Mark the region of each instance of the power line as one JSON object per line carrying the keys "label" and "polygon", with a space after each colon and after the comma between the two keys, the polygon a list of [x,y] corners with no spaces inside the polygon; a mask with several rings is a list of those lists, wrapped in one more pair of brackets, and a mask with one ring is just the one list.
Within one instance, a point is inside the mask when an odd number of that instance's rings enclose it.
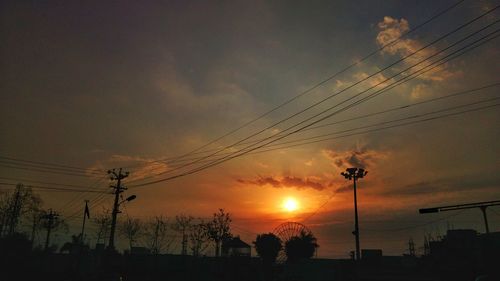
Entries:
{"label": "power line", "polygon": [[[180,159],[190,155],[199,153],[198,151],[226,137],[259,120],[284,106],[309,93],[328,82],[339,75],[358,65],[386,48],[395,44],[405,37],[441,16],[445,14],[466,0],[460,0],[440,11],[428,19],[402,34],[397,38],[373,51],[359,60],[353,63],[330,76],[288,100],[283,103],[264,113],[242,125],[203,145],[191,151],[180,156],[166,158],[162,160]],[[156,160],[151,162],[157,162]],[[131,166],[126,168],[132,168]]]}
{"label": "power line", "polygon": [[[392,76],[378,83],[335,105],[324,110],[319,113],[285,129],[278,133],[263,139],[264,140],[271,140],[265,144],[256,148],[262,147],[308,128],[339,113],[344,111],[378,95],[384,92],[385,89],[397,83],[401,81],[409,81],[408,77],[406,77],[371,94],[341,109],[329,114],[298,129],[273,140],[276,136],[282,135],[282,133],[294,128],[323,114],[338,106],[355,98],[368,91],[388,82],[395,77],[401,74],[444,51],[472,36],[477,33],[477,31],[470,34],[464,38],[424,59],[415,64]],[[236,154],[244,150],[249,149],[248,152],[257,149],[251,147],[256,144],[253,144],[242,149],[232,154]],[[499,31],[497,30],[477,40],[481,40]],[[491,26],[491,24],[486,27],[485,28]],[[432,63],[427,66],[433,65]],[[476,41],[470,44],[474,44]],[[456,52],[461,51],[459,50],[455,51]],[[449,56],[454,53],[447,55]]]}
{"label": "power line", "polygon": [[[500,105],[500,104],[491,105],[482,107],[463,111],[446,115],[408,122],[400,124],[379,128],[357,132],[349,134],[333,137],[302,143],[275,148],[249,153],[247,154],[254,154],[261,153],[289,148],[326,141],[338,139],[363,134],[376,132],[389,129],[410,125],[428,121],[435,120],[460,114],[482,110],[492,108]],[[166,179],[160,180],[163,181],[174,179],[178,177],[184,176],[184,174],[173,176]],[[134,188],[146,185],[131,185],[130,188]]]}
{"label": "power line", "polygon": [[[417,102],[403,105],[380,111],[363,115],[341,120],[326,124],[310,127],[302,131],[307,131],[311,130],[339,124],[347,122],[352,121],[383,114],[400,110],[405,110],[412,107],[433,102],[468,94],[476,93],[478,91],[490,88],[499,86],[500,84],[499,82],[490,84],[476,88],[458,92],[452,94]],[[254,143],[258,141],[263,140],[261,139],[255,141],[243,143],[239,145]],[[199,158],[193,158],[189,160],[194,160]],[[225,154],[229,154],[232,152],[226,152]],[[283,144],[282,142],[278,144]],[[206,161],[211,161],[210,159]]]}
{"label": "power line", "polygon": [[[383,91],[389,90],[397,86],[402,83],[407,82],[408,79],[413,78],[414,75],[423,70],[425,70],[425,68],[423,68],[418,71],[407,77],[405,77],[406,80],[402,79],[402,82],[401,80],[396,84],[394,84],[388,88],[380,90]],[[353,119],[347,119],[349,120],[344,120],[336,122],[323,125],[320,125],[304,129],[303,131],[306,131],[322,127],[336,124],[351,120]],[[234,146],[237,146],[245,144],[255,143],[266,139],[260,139],[258,140],[246,142],[243,142]],[[485,87],[486,88],[499,85],[497,83],[489,85],[483,87]],[[194,160],[201,159],[199,158],[193,158],[189,159],[179,160],[180,161]],[[477,88],[479,89],[474,89],[466,91],[465,94],[469,91],[474,91],[483,89],[481,88]],[[423,73],[420,73],[420,74],[416,76],[419,76],[431,70],[436,67],[427,70]],[[446,97],[439,97],[435,99],[430,100],[432,101],[437,100],[444,98],[448,98]],[[368,114],[371,115],[375,115],[380,114],[386,112],[377,112],[379,113]],[[230,152],[228,153],[221,153],[218,155],[227,154],[231,154]],[[387,112],[398,109],[396,108],[394,109],[387,110]],[[455,95],[460,95],[464,93],[458,93]],[[362,117],[357,117],[359,118],[363,118],[366,116],[360,116]],[[437,66],[441,65],[446,62],[441,63]],[[426,103],[428,101],[423,101],[425,102],[420,102],[422,103]],[[216,149],[212,149],[211,151],[218,150]],[[420,104],[420,103],[415,103],[415,105]],[[413,105],[409,104],[411,105],[407,105],[408,107]],[[207,154],[208,151],[203,152]],[[355,119],[357,118],[352,118]],[[169,163],[168,161],[167,164]]]}
{"label": "power line", "polygon": [[69,172],[57,171],[49,169],[45,169],[35,168],[25,167],[24,168],[22,164],[10,163],[9,164],[9,165],[1,163],[1,160],[0,162],[0,166],[12,169],[17,169],[31,171],[36,172],[49,173],[63,175],[74,176],[85,177],[89,177],[91,176],[87,174],[74,172],[75,173]]}
{"label": "power line", "polygon": [[[262,147],[266,146],[272,143],[296,133],[297,133],[313,125],[329,118],[354,106],[355,106],[384,92],[384,88],[341,109],[327,115],[302,127],[284,135],[273,140],[274,137],[297,126],[297,125],[302,124],[312,119],[321,115],[343,103],[350,100],[375,87],[388,81],[398,75],[402,73],[415,66],[415,65],[412,66],[393,76],[351,97],[346,100],[315,115],[290,127],[289,127],[275,135],[268,137],[262,140],[271,140],[264,144],[257,147],[252,148],[255,144],[246,147],[231,154],[237,154],[234,156],[228,156],[224,157],[219,160],[214,161],[213,165],[214,164],[218,164],[217,161],[223,161],[219,163],[221,163]],[[480,39],[481,40],[494,33],[498,32],[500,30],[497,30]],[[401,79],[405,82],[409,80],[406,76],[405,78]],[[202,168],[206,167],[213,164],[209,164],[201,167]],[[451,55],[461,50],[460,49],[449,55]],[[418,63],[424,62],[423,60]],[[391,85],[384,87],[387,88]],[[476,41],[470,44],[476,43]],[[437,54],[436,52],[433,56]],[[393,85],[397,83],[393,83]],[[397,84],[398,85],[402,83]]]}
{"label": "power line", "polygon": [[349,134],[342,135],[337,137],[332,137],[303,143],[270,149],[269,149],[251,153],[253,154],[267,152],[286,148],[290,148],[300,146],[332,140],[353,136],[358,135],[375,132],[410,125],[435,120],[457,115],[466,113],[473,112],[485,109],[489,109],[500,105],[500,104],[491,105],[472,109],[450,114],[446,114],[446,115],[419,120],[404,123],[385,127],[368,130]]}
{"label": "power line", "polygon": [[[271,143],[281,139],[285,137],[298,132],[302,130],[328,118],[339,112],[335,112],[335,113],[329,115],[300,128],[288,134],[277,139],[273,140],[263,145],[259,146],[255,148],[251,148],[251,146],[245,148],[238,151],[232,154],[238,154],[235,156],[228,156],[223,158],[219,160],[217,160],[210,164],[205,165],[201,167],[196,168],[192,170],[179,175],[173,176],[173,178],[179,177],[182,176],[196,172],[209,167],[213,166],[242,155],[254,150],[258,149]],[[370,89],[381,84],[386,82],[396,76],[406,71],[411,68],[412,68],[430,58],[446,50],[472,36],[478,32],[477,30],[476,32],[472,33],[451,45],[432,55],[412,66],[395,75],[376,85],[370,88]],[[499,31],[497,30],[475,41],[445,57],[445,58],[448,57],[465,49],[472,46],[474,48],[480,45],[474,46],[474,44],[475,44],[481,40],[483,40],[489,36]],[[153,181],[139,185],[134,185],[136,186],[140,186],[148,184],[151,184],[171,179],[172,177],[164,179],[155,181]],[[454,31],[455,31],[476,20],[482,16],[480,16],[457,28]],[[450,35],[453,31],[441,37],[434,41],[434,43],[439,40],[440,40],[446,36]],[[487,26],[480,29],[481,30],[483,30],[494,24],[498,22],[498,19],[496,22],[492,23]],[[367,91],[367,90],[364,91],[356,95],[355,96],[348,99],[349,100]],[[499,7],[497,5],[497,7],[487,12],[486,13],[486,14]],[[239,153],[242,151],[246,149],[250,149],[248,151],[244,151],[243,153]],[[423,68],[424,69],[427,67],[432,65],[432,62],[431,64]],[[296,126],[296,125],[293,126],[288,128],[287,130]],[[358,104],[361,102],[359,101],[354,104]],[[369,98],[373,97],[373,93]],[[363,100],[362,101],[366,101],[366,98]],[[346,108],[350,108],[352,106],[350,106]],[[305,122],[303,121],[298,124]],[[249,138],[248,136],[245,140]],[[324,111],[321,113],[320,114],[324,113]],[[427,47],[430,45],[429,43]],[[390,85],[386,87],[386,88],[390,86]],[[484,16],[485,14],[481,15]],[[461,55],[464,53],[460,54]],[[423,69],[419,70],[420,71]],[[406,81],[408,80],[407,78]],[[208,157],[203,157],[206,158]]]}
{"label": "power line", "polygon": [[73,170],[82,171],[97,172],[101,174],[105,172],[104,170],[96,169],[85,168],[73,166],[58,164],[45,162],[29,160],[10,157],[2,156],[0,156],[0,159],[3,159],[16,162],[20,162],[34,164],[51,167],[56,167]]}
{"label": "power line", "polygon": [[[86,192],[99,193],[103,193],[102,191],[91,189],[84,190],[82,189],[74,189],[66,188],[52,187],[33,185],[23,185],[23,186],[35,189],[43,189],[56,191],[65,192]],[[12,183],[0,182],[0,185],[9,186],[15,186],[18,184],[16,183]]]}
{"label": "power line", "polygon": [[[385,121],[374,124],[353,128],[343,130],[310,137],[286,142],[278,143],[273,145],[267,146],[269,147],[281,145],[285,144],[289,144],[297,142],[301,142],[338,134],[374,127],[403,121],[408,120],[424,117],[426,116],[453,110],[483,103],[485,103],[500,99],[500,97],[495,97],[497,98],[492,98],[485,100],[475,102],[456,106],[446,108],[425,113],[413,115],[405,117],[387,121]],[[462,111],[457,114],[465,113],[470,111]],[[439,116],[440,118],[449,116],[444,114],[443,116]],[[452,115],[456,115],[456,113],[452,113]],[[489,108],[490,106],[484,107]]]}
{"label": "power line", "polygon": [[[461,29],[487,15],[499,7],[499,6],[492,9],[456,28],[442,36],[436,39],[412,53],[396,61],[376,72],[364,78],[337,92],[336,92],[306,108],[259,131],[232,144],[198,160],[158,174],[159,175],[174,171],[184,167],[192,165],[204,159],[211,157],[228,148],[232,147],[257,135],[304,112],[357,85],[401,62],[420,51],[440,41]],[[411,66],[387,79],[338,104],[290,127],[277,134],[280,134],[291,129],[324,113],[339,105],[348,101],[375,87],[380,85],[418,65],[444,51],[456,45],[498,22],[498,20],[472,33],[444,49],[443,49]],[[333,115],[331,114],[326,117],[321,118],[321,119],[277,139],[278,140],[302,130]],[[246,149],[255,150],[250,148],[254,145],[250,145],[232,154],[237,154]],[[276,134],[266,138],[264,140],[272,139]],[[227,156],[228,160],[234,158]]]}
{"label": "power line", "polygon": [[16,181],[23,182],[29,182],[43,184],[53,185],[70,187],[79,188],[88,188],[88,186],[76,185],[70,184],[56,183],[50,182],[38,181],[26,179],[14,178],[4,177],[0,177],[0,179]]}
{"label": "power line", "polygon": [[[77,206],[73,205],[73,203],[81,199],[84,199],[82,198],[88,194],[86,193],[82,193],[78,194],[72,199],[65,203],[60,209],[62,213],[68,212],[69,211],[75,207],[78,208]],[[91,187],[96,188],[106,177],[107,179],[107,175],[105,176],[104,176],[95,181],[91,186]],[[103,194],[99,194],[95,196],[102,196],[100,195],[104,196]]]}

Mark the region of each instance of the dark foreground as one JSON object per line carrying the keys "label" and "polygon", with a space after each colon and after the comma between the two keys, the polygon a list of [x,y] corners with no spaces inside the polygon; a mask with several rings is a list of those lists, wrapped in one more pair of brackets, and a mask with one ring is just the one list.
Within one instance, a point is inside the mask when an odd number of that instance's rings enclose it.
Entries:
{"label": "dark foreground", "polygon": [[109,281],[113,280],[148,281],[172,280],[229,281],[274,281],[296,280],[307,281],[347,281],[351,280],[366,281],[483,281],[500,280],[500,233],[494,233],[478,239],[454,239],[459,235],[469,234],[463,231],[448,232],[447,238],[432,244],[431,253],[423,257],[403,256],[377,256],[367,257],[357,263],[351,260],[313,259],[279,265],[264,265],[259,258],[241,257],[200,257],[173,255],[152,255],[148,254],[124,255],[114,252],[89,250],[88,248],[74,249],[68,253],[52,253],[31,250],[31,244],[17,241],[15,237],[0,240],[0,280],[45,280],[64,281],[68,280]]}

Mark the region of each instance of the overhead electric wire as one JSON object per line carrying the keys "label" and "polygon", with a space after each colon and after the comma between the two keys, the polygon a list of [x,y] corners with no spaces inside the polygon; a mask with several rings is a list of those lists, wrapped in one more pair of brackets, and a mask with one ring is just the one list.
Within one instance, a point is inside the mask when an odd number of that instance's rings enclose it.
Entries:
{"label": "overhead electric wire", "polygon": [[[423,22],[403,33],[398,37],[386,44],[371,52],[355,62],[331,75],[290,99],[266,112],[253,119],[213,140],[183,155],[166,158],[162,160],[168,160],[183,158],[189,155],[199,153],[198,151],[226,137],[259,120],[282,107],[307,94],[313,91],[319,87],[330,81],[334,78],[363,62],[386,48],[395,44],[403,38],[416,31],[430,22],[443,15],[465,1],[466,0],[460,0],[439,12]],[[153,161],[152,162],[162,161],[161,160]]]}
{"label": "overhead electric wire", "polygon": [[[446,50],[470,37],[478,32],[477,30],[475,33],[471,34],[440,51],[429,57],[410,67],[406,69],[398,74],[391,77],[382,82],[377,84],[376,86],[386,82],[396,76],[406,71],[411,68],[412,68],[430,58]],[[474,21],[498,8],[498,6],[488,11],[484,14],[472,20],[467,23],[462,25],[454,30],[455,31],[459,30],[460,29]],[[491,35],[492,33],[490,33],[482,38],[458,50],[447,56],[447,57],[460,51],[470,46],[472,46],[479,41],[484,39]],[[323,118],[301,128],[300,129],[286,135],[284,136],[287,136],[296,132],[304,129],[327,118],[331,117],[331,114],[325,118]],[[190,171],[188,172],[180,175],[174,176],[177,177],[189,174],[197,171],[201,168],[197,168]],[[452,31],[438,39],[432,42],[435,42],[451,34],[454,31]],[[487,26],[480,29],[481,30],[483,30],[492,25],[498,22],[497,20],[496,22],[492,23]],[[259,146],[259,147],[251,149],[250,151],[252,151],[261,147],[263,146]],[[202,170],[203,169],[208,166],[207,165],[201,167]],[[149,182],[145,184],[152,184],[153,182]],[[231,159],[238,156],[240,156],[239,155],[235,156],[230,158]],[[241,152],[243,149],[235,153]],[[284,138],[283,137],[276,139],[278,140],[282,138]],[[494,33],[498,32],[498,30],[494,32],[492,32]],[[369,89],[374,88],[373,86]],[[220,163],[216,163],[214,164],[218,164]],[[158,182],[156,181],[154,182],[154,183]],[[353,97],[349,98],[352,99]],[[247,137],[245,140],[248,139]],[[277,140],[272,141],[273,142]],[[265,144],[266,145],[270,143]],[[206,158],[208,157],[203,157]],[[209,165],[212,166],[214,165]],[[134,185],[137,186],[139,185]]]}
{"label": "overhead electric wire", "polygon": [[[389,44],[382,46],[379,50],[374,52],[375,53],[381,50],[391,44],[400,39],[404,36],[416,30],[416,29],[421,26],[416,26],[418,27],[411,30],[410,31],[410,32],[404,34],[400,37],[396,39],[392,42],[389,43]],[[441,13],[430,19],[426,22],[422,24],[422,25],[428,22],[429,22],[440,15],[448,11],[446,10],[444,11],[441,12]],[[462,2],[464,1],[459,1],[452,6],[447,9],[451,9]],[[354,65],[348,67],[351,67],[359,63],[361,61],[359,61],[354,64]],[[371,56],[370,54],[369,56]]]}
{"label": "overhead electric wire", "polygon": [[[487,89],[494,87],[500,86],[500,82],[490,84],[469,90],[462,91],[448,95],[434,98],[418,102],[412,103],[407,104],[376,112],[354,117],[341,120],[330,123],[320,125],[307,128],[302,131],[307,131],[325,127],[329,126],[336,125],[347,122],[366,118],[387,113],[410,108],[416,106],[449,98],[460,96],[462,95],[475,93],[482,90]],[[254,141],[242,143],[238,145],[250,144],[257,142],[263,139],[259,139]],[[195,160],[199,158],[192,158],[189,160]],[[233,152],[227,152],[223,154],[229,154]],[[212,161],[211,159],[206,161]]]}
{"label": "overhead electric wire", "polygon": [[[487,101],[478,102],[466,105],[449,108],[439,111],[437,111],[426,114],[417,115],[379,123],[371,125],[362,126],[357,128],[349,129],[341,131],[303,139],[282,143],[276,144],[276,146],[287,144],[285,147],[281,147],[272,149],[268,149],[251,153],[253,154],[271,151],[274,150],[286,148],[290,148],[295,146],[315,143],[330,140],[337,139],[328,137],[324,139],[303,143],[306,141],[322,137],[359,130],[391,123],[400,122],[405,120],[409,120],[428,115],[452,110],[466,106],[468,106],[500,99],[500,98],[495,98]],[[377,131],[381,129],[387,129],[397,127],[429,121],[443,118],[456,115],[490,108],[498,106],[499,104],[490,105],[481,107],[443,115],[409,122],[401,124],[380,128],[374,130],[364,131],[362,133],[372,132]],[[360,133],[353,133],[355,134],[342,135],[341,137],[351,136],[353,135],[357,135]],[[300,142],[299,144],[295,145],[287,145],[295,142]]]}
{"label": "overhead electric wire", "polygon": [[[88,194],[84,193],[81,193],[83,194],[78,194],[72,199],[68,201],[63,205],[60,207],[60,211],[63,212],[69,212],[72,208],[73,210],[73,203],[81,199],[84,199],[82,198]],[[92,185],[91,183],[91,187],[96,188],[102,181],[103,180],[109,176],[107,175],[105,175],[96,180]],[[103,192],[105,192],[104,190],[103,188]]]}
{"label": "overhead electric wire", "polygon": [[[310,144],[317,143],[325,141],[338,139],[356,135],[358,135],[380,131],[400,127],[420,123],[439,119],[471,112],[479,111],[480,110],[492,108],[500,105],[500,104],[493,104],[495,105],[490,105],[482,107],[465,110],[440,116],[433,117],[425,119],[412,121],[400,124],[373,129],[349,134],[312,141],[292,145],[288,145],[283,147],[274,148],[258,151],[253,152],[247,154],[255,154],[284,149],[289,148]],[[173,176],[167,179],[163,179],[163,181],[173,179],[180,176]],[[130,188],[135,188],[143,185],[131,185]]]}
{"label": "overhead electric wire", "polygon": [[[499,97],[478,101],[466,104],[450,107],[443,109],[426,113],[414,115],[394,120],[386,121],[374,124],[348,129],[341,131],[320,135],[292,141],[277,144],[270,146],[280,146],[286,144],[296,143],[299,142],[298,144],[255,152],[250,154],[254,154],[287,148],[329,140],[340,138],[341,137],[333,138],[328,138],[304,143],[304,141],[320,138],[327,136],[350,132],[393,123],[424,117],[426,116],[444,112],[479,104],[489,102],[500,99]],[[493,104],[495,105],[490,105],[447,114],[425,119],[413,121],[393,126],[380,128],[374,130],[370,130],[370,132],[397,127],[439,119],[456,115],[490,108],[500,105],[500,104]],[[334,197],[335,192],[319,209],[309,216],[303,219],[304,222],[314,215],[322,208]],[[366,131],[342,136],[343,137],[366,133]],[[459,94],[464,92],[460,92]]]}
{"label": "overhead electric wire", "polygon": [[0,159],[3,159],[11,161],[18,162],[34,164],[50,167],[50,166],[72,170],[82,171],[91,172],[96,172],[101,173],[106,172],[106,171],[98,169],[86,168],[79,167],[66,165],[52,163],[37,161],[22,159],[10,157],[2,156],[0,156]]}
{"label": "overhead electric wire", "polygon": [[[425,25],[451,10],[463,2],[465,0],[461,0],[440,11],[425,21],[404,33],[402,35],[388,43],[373,51],[359,60],[341,70],[321,81],[305,91],[263,114],[234,130],[203,146],[196,149],[179,157],[183,157],[192,154],[209,145],[241,129],[273,112],[300,97],[312,91],[341,74],[371,57],[386,48],[393,45],[406,36],[416,31]],[[0,158],[29,163],[40,164],[64,168],[98,172],[104,172],[104,170],[83,168],[65,165],[27,160],[14,158],[10,157],[0,156]],[[20,169],[22,168],[3,165],[4,167],[16,169]],[[46,172],[42,170],[28,169],[24,169],[27,170],[41,172]],[[65,175],[77,176],[70,173]],[[61,175],[65,173],[57,173]]]}
{"label": "overhead electric wire", "polygon": [[[246,153],[250,155],[255,154],[278,150],[300,146],[332,140],[363,134],[376,132],[388,129],[400,127],[418,123],[439,119],[464,113],[477,111],[479,110],[491,108],[500,105],[500,104],[494,104],[496,105],[487,106],[464,111],[457,113],[448,114],[444,116],[435,117],[422,120],[413,121],[405,123],[379,128],[364,131],[333,137],[312,141],[307,142],[293,145],[289,145],[282,147],[268,149]],[[187,175],[186,173],[184,174],[176,175],[162,180],[160,181],[164,181],[173,179]],[[142,186],[145,185],[132,185],[131,188]],[[194,171],[193,173],[198,171]]]}
{"label": "overhead electric wire", "polygon": [[[280,149],[293,147],[301,145],[310,144],[328,140],[331,140],[345,137],[357,135],[372,132],[380,131],[380,130],[392,128],[402,126],[400,125],[394,125],[396,126],[385,127],[387,128],[375,129],[362,132],[350,134],[338,137],[330,138],[325,139],[317,141],[313,141],[297,145],[293,145],[279,148],[275,149],[270,149],[253,152],[248,151],[244,153],[247,154],[255,154]],[[171,176],[172,177],[161,179],[156,182],[160,182],[184,176],[200,171],[200,170],[208,168],[206,166],[201,169],[200,168],[189,171],[182,174]],[[132,185],[131,187],[141,186],[149,184],[154,184],[151,182],[148,183],[139,185],[140,184]],[[216,164],[212,164],[208,167],[216,165],[221,163],[214,163]],[[418,122],[411,122],[407,124],[417,123]],[[227,161],[227,159],[221,159],[224,161]],[[261,147],[254,149],[253,150],[259,149]],[[238,155],[238,157],[240,156],[242,155]],[[436,118],[431,118],[434,119]]]}
{"label": "overhead electric wire", "polygon": [[[200,159],[155,175],[156,176],[168,173],[197,163],[204,159],[211,157],[225,150],[251,138],[292,118],[299,115],[308,110],[317,106],[326,101],[379,74],[419,52],[440,41],[454,33],[469,25],[487,15],[497,9],[499,6],[498,6],[489,10],[477,17],[463,24],[451,31],[415,51],[392,63],[378,71],[364,78],[337,92],[336,92],[296,113],[269,126],[238,141],[207,156],[201,157]],[[498,22],[498,20],[472,33],[444,49],[422,60],[416,64],[409,67],[395,75],[346,100],[341,103],[336,105],[337,106],[354,98],[382,84],[416,66],[454,46],[477,34],[477,33],[490,27]],[[281,134],[285,131],[289,130],[326,112],[333,108],[330,108],[301,122],[278,133],[277,134]],[[235,154],[254,145],[252,145],[233,153]],[[265,140],[273,138],[276,134],[271,136],[264,139]]]}
{"label": "overhead electric wire", "polygon": [[[86,177],[90,177],[92,176],[88,174],[80,173],[73,173],[69,172],[57,171],[49,169],[32,168],[28,167],[23,167],[22,164],[10,163],[9,164],[9,165],[1,163],[1,160],[0,162],[0,166],[12,169],[17,169],[30,171],[34,172],[49,173],[63,175],[71,176]],[[91,175],[96,175],[97,174],[93,174]]]}
{"label": "overhead electric wire", "polygon": [[[248,153],[250,155],[279,150],[316,143],[331,140],[357,135],[380,131],[382,130],[405,126],[423,122],[430,121],[452,116],[475,111],[492,108],[500,105],[500,104],[496,104],[472,109],[430,118],[408,122],[401,124],[390,126],[359,132],[343,135],[336,137],[330,137],[314,141],[302,142],[298,144],[291,145],[287,145],[282,147],[272,148],[263,150],[255,151]],[[400,121],[404,119],[414,119],[415,115],[410,117],[407,117],[400,120],[387,121],[376,124],[365,126],[338,132],[334,133],[337,134],[356,130],[365,129],[371,127],[378,126],[392,122]],[[317,138],[316,136],[309,138],[282,143],[279,143],[272,146],[277,146],[285,144],[307,140]],[[496,100],[500,98],[495,98],[490,100],[481,102],[488,102],[492,100]],[[448,108],[442,112],[452,110]],[[432,112],[433,115],[437,112]],[[479,104],[477,102],[472,104]],[[137,187],[132,185],[131,187]]]}
{"label": "overhead electric wire", "polygon": [[82,188],[86,189],[89,187],[87,186],[79,185],[67,184],[50,182],[38,181],[26,179],[17,178],[3,177],[0,176],[0,179],[7,180],[22,182],[30,182],[40,184],[44,184],[62,186],[78,188]]}
{"label": "overhead electric wire", "polygon": [[[381,89],[341,109],[329,114],[298,129],[284,135],[284,137],[282,134],[287,131],[305,123],[343,104],[387,82],[411,69],[420,64],[456,45],[477,34],[478,30],[467,36],[428,57],[390,77],[348,98],[341,102],[299,122],[277,133],[263,139],[263,141],[268,140],[272,140],[259,147],[261,147],[308,128],[309,127],[361,103],[378,95],[387,91],[384,91],[395,84],[399,86],[401,81],[407,82],[411,76],[404,77],[400,80],[388,85]],[[498,29],[462,48],[466,48],[487,37],[500,31],[499,28]],[[252,147],[256,144],[252,144],[234,153],[235,154],[247,149],[254,150]],[[450,56],[461,51],[463,49],[459,49],[439,60],[445,59]],[[481,31],[499,22],[498,20],[479,30]],[[411,74],[413,75],[437,62],[436,61],[419,70]],[[282,136],[273,140],[272,139],[280,135]]]}
{"label": "overhead electric wire", "polygon": [[[28,187],[34,189],[43,189],[56,191],[65,192],[86,192],[99,193],[103,193],[102,191],[90,189],[85,190],[81,189],[62,188],[60,187],[52,187],[33,185],[27,185],[23,184],[24,187]],[[11,186],[16,186],[19,184],[17,183],[12,183],[0,182],[0,185]]]}
{"label": "overhead electric wire", "polygon": [[[91,200],[89,200],[89,209],[91,209],[91,210],[107,198],[106,195],[111,193],[107,193],[105,192],[98,195]],[[83,211],[83,206],[82,204],[82,208],[79,208],[71,213],[70,214],[70,215],[65,216],[67,220],[71,220],[76,218],[81,214],[83,214],[82,209]]]}

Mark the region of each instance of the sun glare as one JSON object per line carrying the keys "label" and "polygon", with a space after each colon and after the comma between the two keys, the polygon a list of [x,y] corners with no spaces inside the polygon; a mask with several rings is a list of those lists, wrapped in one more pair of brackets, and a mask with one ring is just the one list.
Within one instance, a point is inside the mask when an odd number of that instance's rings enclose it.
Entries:
{"label": "sun glare", "polygon": [[294,211],[298,209],[298,202],[293,198],[286,198],[283,203],[283,207],[286,211],[290,212]]}

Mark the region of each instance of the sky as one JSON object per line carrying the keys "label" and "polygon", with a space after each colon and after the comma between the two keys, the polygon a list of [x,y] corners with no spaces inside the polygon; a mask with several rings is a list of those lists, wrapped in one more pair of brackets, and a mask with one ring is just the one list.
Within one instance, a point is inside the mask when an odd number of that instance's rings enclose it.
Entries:
{"label": "sky", "polygon": [[[318,237],[318,257],[347,257],[354,248],[352,184],[339,174],[349,167],[365,168],[369,174],[358,182],[361,248],[382,249],[386,255],[400,255],[406,251],[409,238],[414,240],[419,251],[425,235],[437,237],[452,228],[471,228],[485,232],[479,209],[423,215],[417,214],[420,208],[500,199],[499,146],[500,131],[498,102],[499,44],[496,34],[499,9],[493,10],[499,1],[465,1],[426,24],[419,26],[457,2],[453,1],[220,1],[2,1],[0,12],[0,157],[72,166],[80,176],[51,173],[39,168],[46,165],[0,158],[0,175],[2,182],[64,187],[110,190],[106,170],[121,167],[131,175],[123,182],[128,189],[123,195],[137,194],[137,199],[125,204],[123,215],[145,219],[159,214],[172,218],[181,213],[207,219],[221,207],[233,217],[232,231],[250,244],[258,233],[272,232],[279,224],[289,221],[304,223]],[[113,195],[35,189],[43,198],[45,207],[55,209],[70,223],[70,233],[79,233],[83,200],[90,200],[92,214],[112,206]],[[491,40],[402,84],[288,136],[298,122],[314,122],[317,114],[330,108],[339,109],[427,65],[426,58],[439,59],[483,37]],[[237,152],[250,144],[234,146],[236,142],[247,142],[275,136],[283,138],[242,156],[175,179],[161,180],[202,167],[221,153]],[[387,129],[367,132],[359,127],[378,128],[415,120],[432,113],[457,115]],[[500,231],[500,208],[489,207],[490,230]],[[280,146],[275,144],[327,135],[330,139],[312,143],[295,142]],[[282,203],[288,198],[295,198],[299,209],[287,212]],[[441,97],[487,86],[477,91],[426,102]],[[415,30],[392,45],[379,49],[417,26]],[[394,108],[400,109],[363,118],[353,118]],[[265,116],[261,115],[297,96],[302,95]],[[171,158],[185,155],[188,160],[177,162]],[[2,185],[1,193],[14,187]],[[66,239],[63,233],[55,241]],[[334,75],[352,64],[347,71]]]}

